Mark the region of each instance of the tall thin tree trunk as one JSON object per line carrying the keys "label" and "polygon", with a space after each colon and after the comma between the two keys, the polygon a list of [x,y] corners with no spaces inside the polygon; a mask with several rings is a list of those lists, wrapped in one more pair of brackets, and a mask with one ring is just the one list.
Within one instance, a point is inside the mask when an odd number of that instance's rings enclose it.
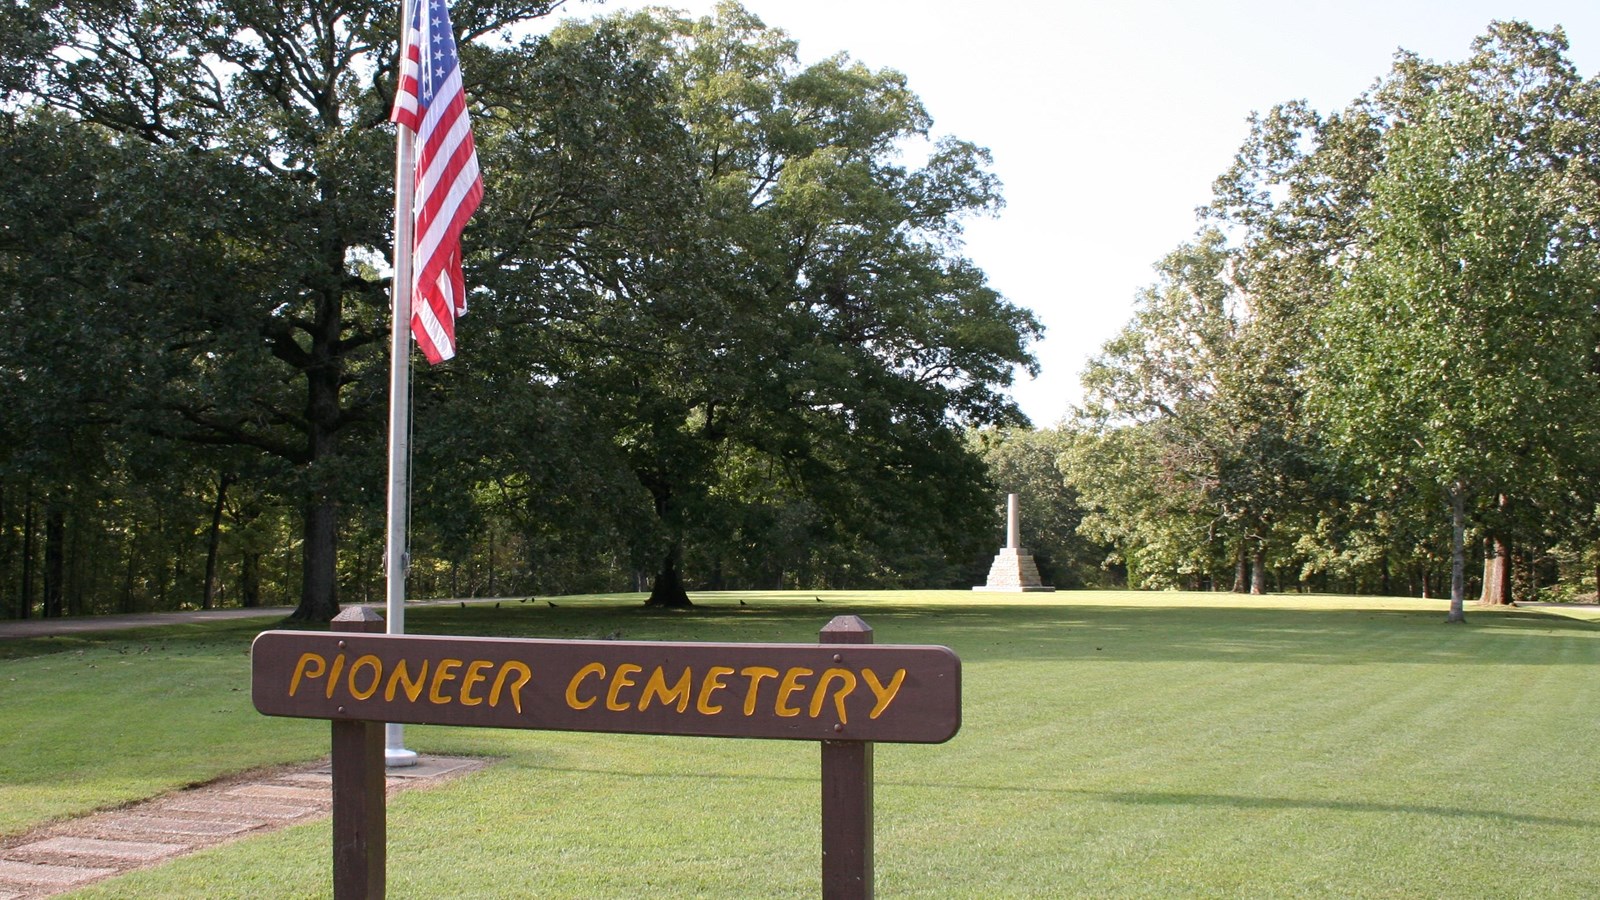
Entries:
{"label": "tall thin tree trunk", "polygon": [[123,613],[130,614],[135,612],[134,589],[136,574],[136,555],[130,541],[127,550],[127,566],[126,564],[121,608]]}
{"label": "tall thin tree trunk", "polygon": [[1242,594],[1249,592],[1248,571],[1248,561],[1245,549],[1245,543],[1242,539],[1236,546],[1235,553],[1235,572],[1231,592]]}
{"label": "tall thin tree trunk", "polygon": [[1250,593],[1254,595],[1264,595],[1267,591],[1267,571],[1265,561],[1265,551],[1262,542],[1255,541],[1251,561],[1251,580]]}
{"label": "tall thin tree trunk", "polygon": [[1595,574],[1596,594],[1595,602],[1600,603],[1600,550],[1597,550],[1596,562],[1594,576]]}
{"label": "tall thin tree trunk", "polygon": [[207,554],[202,595],[202,608],[208,610],[214,608],[216,587],[216,572],[220,541],[220,528],[224,509],[226,492],[233,478],[225,473],[219,476],[213,512],[207,538]]}
{"label": "tall thin tree trunk", "polygon": [[35,547],[35,527],[33,498],[30,494],[25,501],[24,511],[22,565],[20,592],[20,619],[27,619],[31,617],[34,589]]}
{"label": "tall thin tree trunk", "polygon": [[63,608],[66,550],[66,515],[64,507],[59,501],[53,501],[47,505],[44,586],[44,617],[57,618],[63,615]]}
{"label": "tall thin tree trunk", "polygon": [[1465,487],[1459,482],[1452,484],[1450,490],[1452,533],[1451,597],[1447,623],[1465,623],[1464,606],[1465,588]]}
{"label": "tall thin tree trunk", "polygon": [[262,553],[252,551],[242,554],[239,579],[240,601],[242,607],[253,608],[260,606],[261,577],[260,572]]}
{"label": "tall thin tree trunk", "polygon": [[[6,484],[4,479],[0,477],[0,585],[9,583],[13,553],[10,528],[7,519],[8,510]],[[12,610],[13,605],[9,593],[0,587],[0,606],[4,607],[7,619],[14,617]]]}
{"label": "tall thin tree trunk", "polygon": [[68,615],[79,616],[85,614],[83,575],[85,529],[81,526],[72,528],[68,540],[66,557],[69,562],[63,578],[65,607]]}

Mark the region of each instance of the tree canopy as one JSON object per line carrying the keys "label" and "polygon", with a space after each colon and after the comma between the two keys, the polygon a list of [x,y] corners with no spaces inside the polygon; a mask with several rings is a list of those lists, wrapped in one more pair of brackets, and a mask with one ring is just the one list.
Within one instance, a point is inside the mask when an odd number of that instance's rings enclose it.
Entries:
{"label": "tree canopy", "polygon": [[[1033,316],[990,288],[960,248],[961,221],[1000,207],[999,185],[980,146],[932,132],[932,120],[903,77],[838,55],[805,66],[790,39],[731,2],[702,20],[660,10],[567,22],[538,37],[510,36],[557,3],[465,0],[453,5],[487,196],[464,240],[472,313],[462,323],[462,356],[416,376],[416,590],[631,588],[653,573],[653,603],[687,603],[685,584],[941,584],[954,579],[985,540],[987,480],[965,428],[1024,421],[1005,391],[1015,369],[1032,366]],[[8,8],[0,87],[6,96],[8,226],[0,233],[6,323],[26,350],[6,363],[4,561],[32,576],[38,530],[54,549],[93,537],[126,562],[125,606],[159,602],[141,587],[156,571],[173,588],[215,568],[216,536],[227,531],[238,580],[225,592],[259,597],[264,564],[281,595],[320,620],[379,576],[396,15],[391,6],[57,0]],[[89,484],[136,488],[149,506],[107,514],[88,495]],[[80,561],[47,580],[92,599],[109,591]],[[152,514],[173,520],[172,539],[137,549]],[[205,567],[182,532],[211,534]]]}
{"label": "tree canopy", "polygon": [[[1325,115],[1291,102],[1251,119],[1251,133],[1203,215],[1216,225],[1162,263],[1160,284],[1142,296],[1136,319],[1087,370],[1083,437],[1063,463],[1090,507],[1084,521],[1133,558],[1154,562],[1152,580],[1215,572],[1228,555],[1205,549],[1230,532],[1281,566],[1298,563],[1297,582],[1323,572],[1389,588],[1395,567],[1433,568],[1449,546],[1453,621],[1462,618],[1468,533],[1483,536],[1490,564],[1511,541],[1541,548],[1594,535],[1593,430],[1600,395],[1595,366],[1600,266],[1596,256],[1600,84],[1580,78],[1566,58],[1565,36],[1506,21],[1492,24],[1461,63],[1433,63],[1402,51],[1389,74],[1342,111]],[[1446,528],[1419,528],[1416,520],[1442,520]],[[1134,472],[1104,475],[1110,461]]]}

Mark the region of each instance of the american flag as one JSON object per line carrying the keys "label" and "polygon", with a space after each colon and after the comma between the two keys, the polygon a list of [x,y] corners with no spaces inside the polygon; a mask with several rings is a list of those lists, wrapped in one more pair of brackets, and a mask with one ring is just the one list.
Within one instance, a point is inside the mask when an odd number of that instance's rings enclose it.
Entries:
{"label": "american flag", "polygon": [[413,12],[401,59],[400,80],[391,120],[415,133],[415,168],[412,333],[430,363],[437,364],[456,355],[455,319],[467,311],[461,263],[460,236],[466,222],[479,205],[483,189],[468,115],[455,43],[445,0],[412,0]]}

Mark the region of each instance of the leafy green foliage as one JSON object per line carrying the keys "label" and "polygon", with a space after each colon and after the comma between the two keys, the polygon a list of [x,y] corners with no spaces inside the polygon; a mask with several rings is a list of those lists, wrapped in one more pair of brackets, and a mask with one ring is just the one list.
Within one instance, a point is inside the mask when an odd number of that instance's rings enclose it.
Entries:
{"label": "leafy green foliage", "polygon": [[[1003,299],[959,250],[961,219],[999,207],[998,185],[977,145],[931,135],[931,120],[901,75],[836,57],[802,67],[792,41],[732,3],[702,21],[659,10],[571,24],[515,43],[504,29],[549,10],[548,2],[466,2],[453,5],[488,190],[464,245],[473,312],[462,324],[464,355],[449,366],[415,373],[414,589],[460,593],[630,587],[655,570],[672,601],[690,584],[941,584],[958,580],[985,522],[983,468],[962,442],[967,425],[1021,421],[1003,390],[1040,330],[1031,315]],[[62,0],[9,10],[0,61],[9,135],[0,276],[10,298],[1,313],[26,351],[0,382],[8,435],[0,451],[0,567],[23,574],[25,609],[62,586],[52,562],[75,540],[113,544],[128,568],[125,608],[179,603],[208,547],[218,484],[229,484],[218,528],[241,600],[299,579],[300,617],[331,617],[339,594],[370,600],[379,570],[391,144],[385,115],[393,93],[394,8],[378,4]],[[115,607],[106,575],[82,590],[88,609]],[[44,310],[24,300],[44,290],[53,300]],[[298,545],[299,566],[277,549]]]}
{"label": "leafy green foliage", "polygon": [[1135,318],[1088,366],[1083,379],[1086,396],[1079,427],[1084,431],[1065,458],[1064,469],[1089,508],[1083,528],[1120,546],[1134,584],[1158,586],[1207,580],[1221,567],[1235,566],[1234,589],[1264,591],[1268,549],[1287,550],[1287,530],[1303,512],[1310,465],[1294,410],[1296,394],[1268,351],[1277,337],[1247,307],[1248,292],[1239,284],[1238,261],[1219,230],[1208,229],[1194,242],[1171,253],[1158,267],[1162,282],[1140,294]]}
{"label": "leafy green foliage", "polygon": [[1586,93],[1560,55],[1560,40],[1513,26],[1500,26],[1478,42],[1477,54],[1465,64],[1438,68],[1403,59],[1396,76],[1377,93],[1377,102],[1393,121],[1383,138],[1384,166],[1370,181],[1371,205],[1360,214],[1365,250],[1319,321],[1324,340],[1311,401],[1327,423],[1331,445],[1357,463],[1378,490],[1401,484],[1433,486],[1454,508],[1456,539],[1453,588],[1458,610],[1464,587],[1461,532],[1466,514],[1489,509],[1498,495],[1549,508],[1569,470],[1589,468],[1600,385],[1593,372],[1594,292],[1600,283],[1591,226],[1561,199],[1577,136],[1593,128],[1566,98]]}
{"label": "leafy green foliage", "polygon": [[[536,405],[462,386],[497,421],[573,415],[580,424],[552,429],[584,440],[568,448],[531,438],[506,452],[537,467],[537,454],[581,460],[600,495],[631,499],[617,512],[654,518],[650,527],[619,523],[611,532],[630,541],[629,560],[657,559],[657,603],[684,604],[683,582],[836,584],[949,580],[952,559],[967,552],[981,485],[980,467],[960,443],[961,424],[1017,419],[1019,413],[1000,393],[1039,327],[1029,314],[1004,301],[954,249],[962,215],[985,212],[999,202],[985,153],[964,141],[940,140],[919,169],[898,165],[898,147],[928,133],[928,116],[897,72],[872,71],[841,56],[802,68],[791,41],[733,4],[709,18],[695,21],[658,10],[562,26],[529,59],[563,88],[554,114],[497,119],[485,152],[506,155],[504,182],[518,220],[489,218],[506,243],[483,277],[494,297],[494,359],[464,362],[468,374],[499,369],[495,384],[531,382]],[[577,195],[561,167],[579,160],[599,190]],[[522,481],[520,486],[558,504],[564,485]]]}
{"label": "leafy green foliage", "polygon": [[[976,430],[968,438],[983,456],[991,480],[1000,494],[1018,493],[1022,545],[1032,553],[1045,583],[1064,590],[1109,585],[1117,581],[1119,571],[1102,571],[1101,566],[1110,551],[1109,545],[1097,543],[1079,532],[1086,513],[1076,490],[1064,475],[1059,460],[1074,442],[1074,434],[1062,428],[1044,429],[1009,428]],[[997,524],[1006,522],[1004,504],[997,506],[992,521]]]}
{"label": "leafy green foliage", "polygon": [[1299,565],[1299,582],[1329,576],[1387,592],[1401,579],[1426,592],[1447,557],[1459,618],[1469,536],[1534,548],[1594,540],[1595,506],[1588,496],[1596,409],[1594,298],[1600,282],[1592,153],[1600,93],[1572,70],[1563,34],[1494,22],[1464,62],[1437,65],[1402,52],[1390,73],[1343,111],[1325,115],[1293,102],[1251,119],[1251,133],[1203,214],[1230,229],[1204,232],[1161,264],[1162,283],[1141,296],[1137,317],[1085,372],[1087,438],[1067,462],[1091,510],[1085,526],[1117,542],[1135,580],[1155,585],[1202,578],[1234,559],[1240,588],[1248,559],[1259,590],[1262,570]]}

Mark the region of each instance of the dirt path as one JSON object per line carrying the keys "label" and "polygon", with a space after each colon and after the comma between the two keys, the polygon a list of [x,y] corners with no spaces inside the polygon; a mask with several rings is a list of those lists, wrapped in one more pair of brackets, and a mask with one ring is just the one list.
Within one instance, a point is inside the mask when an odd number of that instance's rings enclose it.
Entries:
{"label": "dirt path", "polygon": [[0,639],[44,636],[127,629],[148,626],[179,624],[224,619],[257,618],[275,620],[283,619],[294,611],[294,607],[277,607],[237,608],[148,613],[124,615],[61,617],[0,621]]}
{"label": "dirt path", "polygon": [[[252,771],[117,808],[52,824],[0,842],[0,900],[36,900],[191,853],[196,850],[314,820],[331,814],[331,777],[327,759],[312,764]],[[415,767],[387,770],[387,793],[437,784],[489,765],[493,761],[473,758],[423,756]]]}
{"label": "dirt path", "polygon": [[[275,621],[284,619],[295,610],[292,606],[192,610],[116,615],[79,616],[0,621],[0,639],[44,636],[118,630],[150,626],[193,623],[215,620],[245,619],[254,618]],[[514,597],[493,597],[468,599],[446,598],[406,601],[407,609],[432,606],[497,604],[529,599]],[[374,608],[383,613],[383,606],[375,604]],[[362,604],[345,604],[346,609]]]}

